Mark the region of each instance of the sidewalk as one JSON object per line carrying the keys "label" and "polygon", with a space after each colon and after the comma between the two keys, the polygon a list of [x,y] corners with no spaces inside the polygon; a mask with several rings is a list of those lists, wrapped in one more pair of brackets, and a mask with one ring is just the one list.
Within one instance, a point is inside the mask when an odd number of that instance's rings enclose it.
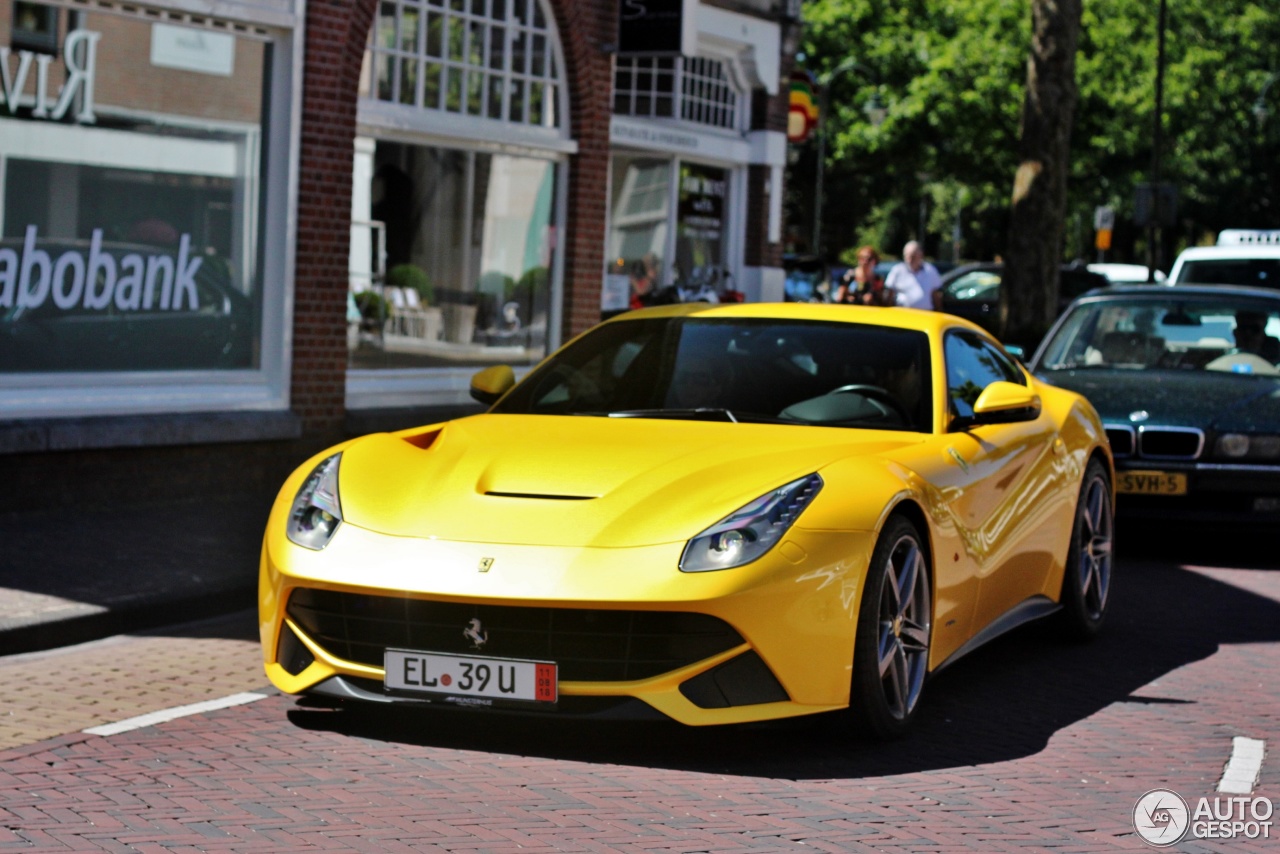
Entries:
{"label": "sidewalk", "polygon": [[261,540],[271,500],[256,493],[92,510],[66,509],[0,515],[0,655],[64,646],[125,632],[196,619],[254,607]]}

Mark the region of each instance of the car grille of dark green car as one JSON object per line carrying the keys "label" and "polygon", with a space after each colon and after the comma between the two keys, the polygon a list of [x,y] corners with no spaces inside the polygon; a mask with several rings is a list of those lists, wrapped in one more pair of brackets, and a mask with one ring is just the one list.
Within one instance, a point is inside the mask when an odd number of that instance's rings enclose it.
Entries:
{"label": "car grille of dark green car", "polygon": [[1198,458],[1204,446],[1205,436],[1203,431],[1195,428],[1148,426],[1138,427],[1138,452],[1141,457],[1152,459],[1173,460],[1190,460]]}
{"label": "car grille of dark green car", "polygon": [[[406,598],[300,588],[292,592],[287,609],[288,617],[315,642],[339,659],[377,667],[383,666],[384,651],[388,648],[490,657],[552,661],[558,664],[560,681],[618,681],[648,678],[687,665],[740,645],[744,640],[730,625],[710,615],[679,612],[531,607],[439,602]],[[480,622],[476,628],[488,640],[477,650],[465,632],[475,619]]]}

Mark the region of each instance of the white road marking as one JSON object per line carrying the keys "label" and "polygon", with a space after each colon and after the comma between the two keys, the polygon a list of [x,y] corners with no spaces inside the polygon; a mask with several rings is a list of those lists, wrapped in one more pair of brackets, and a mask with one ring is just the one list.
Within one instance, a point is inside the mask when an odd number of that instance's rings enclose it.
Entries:
{"label": "white road marking", "polygon": [[95,735],[106,736],[146,727],[183,717],[244,704],[263,699],[270,695],[247,692],[225,697],[176,707],[142,715],[114,723],[83,729],[83,733]]}
{"label": "white road marking", "polygon": [[1225,766],[1223,775],[1218,785],[1218,792],[1245,795],[1251,793],[1259,777],[1265,750],[1265,741],[1243,737],[1234,737],[1231,757]]}

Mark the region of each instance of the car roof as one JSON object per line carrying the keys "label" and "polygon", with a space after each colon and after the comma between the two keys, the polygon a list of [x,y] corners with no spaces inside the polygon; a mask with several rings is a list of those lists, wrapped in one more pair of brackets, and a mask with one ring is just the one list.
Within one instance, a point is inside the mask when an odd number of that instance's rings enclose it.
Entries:
{"label": "car roof", "polygon": [[[944,286],[961,277],[976,272],[1002,272],[1004,266],[1003,262],[973,262],[956,267],[941,276],[941,282]],[[1106,278],[1104,275],[1076,262],[1062,263],[1059,267],[1060,274],[1066,274]]]}
{"label": "car roof", "polygon": [[1237,244],[1189,247],[1181,252],[1178,257],[1179,261],[1228,259],[1241,260],[1264,258],[1280,258],[1280,244],[1267,244],[1250,243],[1246,244]]}
{"label": "car roof", "polygon": [[1119,299],[1136,296],[1142,298],[1161,298],[1230,297],[1259,299],[1280,303],[1280,291],[1271,288],[1236,285],[1192,284],[1116,284],[1109,287],[1094,289],[1078,297],[1076,302]]}
{"label": "car roof", "polygon": [[[1106,276],[1114,282],[1144,282],[1148,280],[1149,270],[1147,266],[1138,264],[1105,262],[1107,263],[1092,263],[1087,265],[1087,270]],[[1157,269],[1154,276],[1157,281],[1163,281],[1166,277],[1165,273]]]}
{"label": "car roof", "polygon": [[652,318],[684,316],[711,319],[753,319],[853,323],[915,330],[937,335],[947,329],[958,327],[980,331],[988,338],[990,334],[971,322],[943,312],[902,307],[885,307],[795,302],[779,303],[728,303],[722,304],[686,303],[657,306],[627,312],[610,319],[606,323],[628,322]]}

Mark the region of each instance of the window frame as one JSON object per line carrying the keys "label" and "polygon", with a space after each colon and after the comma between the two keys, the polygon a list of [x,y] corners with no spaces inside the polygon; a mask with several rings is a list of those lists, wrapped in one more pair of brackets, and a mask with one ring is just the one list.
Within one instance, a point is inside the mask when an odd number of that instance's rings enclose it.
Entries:
{"label": "window frame", "polygon": [[[100,0],[91,12],[128,18],[143,24],[164,23],[230,33],[270,45],[269,77],[263,79],[265,113],[259,127],[267,138],[260,165],[260,197],[251,203],[259,222],[257,249],[260,259],[261,314],[257,332],[258,362],[255,368],[228,370],[0,373],[0,418],[27,418],[140,415],[228,411],[276,411],[290,408],[291,329],[296,236],[290,224],[296,222],[303,70],[303,39],[304,1],[236,5],[237,16],[192,16],[182,3],[160,1],[145,7],[108,0]],[[75,10],[83,7],[69,2],[53,2],[48,5]]]}
{"label": "window frame", "polygon": [[[563,236],[567,221],[570,156],[579,150],[576,141],[570,138],[570,107],[568,70],[564,60],[563,40],[550,4],[542,0],[527,0],[540,5],[547,27],[548,45],[559,75],[556,87],[559,122],[555,127],[537,126],[419,106],[385,102],[363,93],[357,99],[357,150],[362,139],[468,151],[532,157],[553,161],[557,169],[552,227]],[[416,367],[397,369],[389,368],[345,369],[345,404],[348,411],[415,407],[452,406],[469,402],[470,378],[479,368]],[[548,355],[562,344],[565,241],[559,238],[553,257],[546,347]],[[370,49],[366,48],[361,90],[372,92],[373,81]],[[515,366],[516,377],[523,377],[533,366]]]}

